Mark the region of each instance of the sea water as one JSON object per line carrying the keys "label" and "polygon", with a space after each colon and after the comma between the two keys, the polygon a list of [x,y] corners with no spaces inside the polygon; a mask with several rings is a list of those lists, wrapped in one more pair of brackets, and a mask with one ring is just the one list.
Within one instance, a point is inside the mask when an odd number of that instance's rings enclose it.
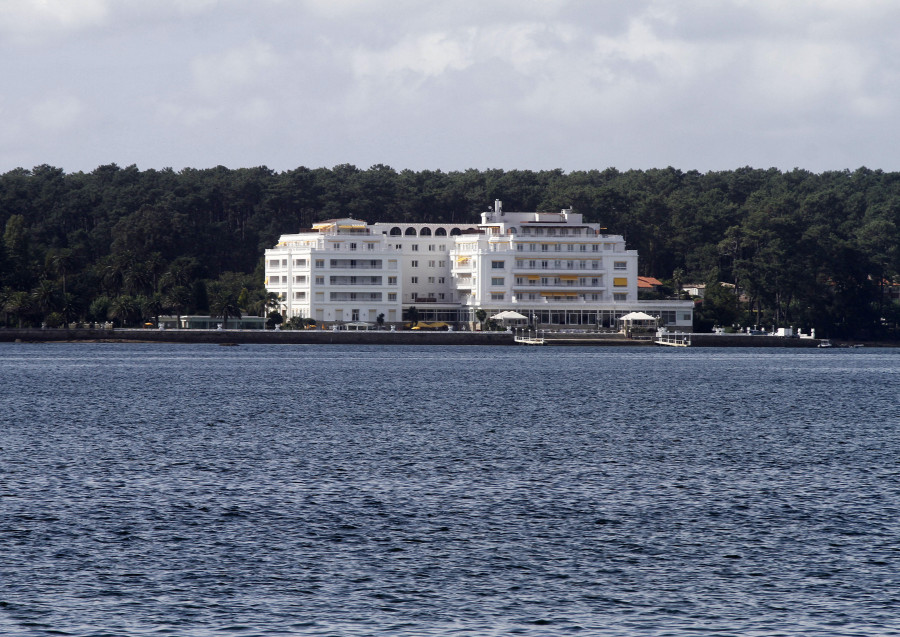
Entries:
{"label": "sea water", "polygon": [[494,635],[900,635],[900,351],[726,349],[146,345],[142,344],[0,344],[0,634],[13,636]]}

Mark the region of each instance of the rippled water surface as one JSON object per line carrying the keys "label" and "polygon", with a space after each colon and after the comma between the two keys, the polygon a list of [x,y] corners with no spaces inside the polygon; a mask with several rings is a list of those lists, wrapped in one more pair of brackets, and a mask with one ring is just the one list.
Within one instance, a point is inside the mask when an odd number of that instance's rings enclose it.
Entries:
{"label": "rippled water surface", "polygon": [[149,635],[900,635],[900,350],[782,350],[458,347],[218,346],[90,344],[2,344],[0,353],[0,635],[144,636]]}

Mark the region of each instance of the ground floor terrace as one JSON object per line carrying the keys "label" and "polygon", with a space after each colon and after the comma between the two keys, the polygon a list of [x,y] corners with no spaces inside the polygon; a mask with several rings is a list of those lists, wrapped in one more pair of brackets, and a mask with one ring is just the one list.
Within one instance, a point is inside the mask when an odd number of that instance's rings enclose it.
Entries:
{"label": "ground floor terrace", "polygon": [[[517,323],[539,327],[566,326],[616,328],[618,319],[632,312],[643,312],[654,317],[659,317],[661,325],[691,329],[693,322],[693,304],[689,302],[676,302],[662,304],[636,303],[621,304],[613,307],[554,307],[483,307],[487,318],[511,309],[526,317]],[[419,320],[427,322],[442,322],[461,325],[479,323],[476,314],[478,307],[442,307],[422,305],[415,305]]]}

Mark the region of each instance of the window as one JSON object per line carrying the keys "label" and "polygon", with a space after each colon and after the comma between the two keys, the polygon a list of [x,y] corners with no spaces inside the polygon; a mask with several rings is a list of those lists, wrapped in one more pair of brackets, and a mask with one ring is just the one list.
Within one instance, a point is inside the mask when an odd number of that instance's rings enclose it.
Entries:
{"label": "window", "polygon": [[614,293],[613,298],[614,296],[614,301],[626,301],[627,299],[627,293]]}
{"label": "window", "polygon": [[434,284],[435,282],[435,277],[431,276],[433,277],[428,277],[427,280],[428,284]]}
{"label": "window", "polygon": [[442,268],[446,267],[446,261],[442,260],[438,262],[438,266]]}
{"label": "window", "polygon": [[294,299],[297,300],[304,300],[306,296],[306,292],[295,292],[294,295]]}
{"label": "window", "polygon": [[411,283],[414,284],[418,284],[418,277],[413,276],[412,278],[411,276]]}
{"label": "window", "polygon": [[615,261],[614,264],[614,270],[621,271],[627,270],[627,263],[623,261]]}
{"label": "window", "polygon": [[503,286],[504,284],[504,277],[492,277],[491,280],[491,285],[494,286]]}
{"label": "window", "polygon": [[324,268],[324,263],[325,263],[323,259],[319,259],[315,260],[315,267],[318,268]]}
{"label": "window", "polygon": [[599,250],[599,244],[593,244],[592,247],[592,251],[594,252],[598,252]]}
{"label": "window", "polygon": [[430,251],[434,251],[435,249],[435,245],[433,244],[429,244],[428,246],[428,250]]}
{"label": "window", "polygon": [[283,259],[281,262],[281,266],[283,267],[287,267],[288,263],[288,261],[287,259]]}
{"label": "window", "polygon": [[587,246],[586,244],[582,244],[579,246],[579,250],[582,252],[586,252],[587,250]]}
{"label": "window", "polygon": [[366,244],[367,248],[367,250],[369,250],[371,251],[375,249],[375,244],[370,242]]}
{"label": "window", "polygon": [[503,301],[505,296],[504,293],[491,293],[491,300],[494,301]]}
{"label": "window", "polygon": [[541,247],[541,251],[545,252],[548,251],[549,251],[549,245],[547,244],[542,244]]}
{"label": "window", "polygon": [[492,261],[491,264],[492,269],[504,269],[505,265],[505,261]]}
{"label": "window", "polygon": [[442,244],[442,245],[439,246],[439,250],[441,251],[445,251],[446,250],[446,246]]}
{"label": "window", "polygon": [[[351,252],[352,251],[355,251],[357,248],[357,243],[352,242],[349,244]],[[358,314],[358,309],[357,312]]]}
{"label": "window", "polygon": [[305,267],[306,265],[306,259],[295,259],[294,262],[294,266],[297,267]]}
{"label": "window", "polygon": [[306,282],[306,276],[295,276],[294,279],[294,283],[297,284],[305,284]]}
{"label": "window", "polygon": [[274,259],[269,261],[269,266],[273,268],[275,268],[279,267],[279,261],[278,259]]}
{"label": "window", "polygon": [[360,319],[360,313],[359,309],[351,309],[351,320],[354,321],[359,321]]}
{"label": "window", "polygon": [[388,301],[396,301],[397,299],[397,293],[388,293]]}
{"label": "window", "polygon": [[411,247],[412,251],[418,251],[419,247],[419,245],[417,244],[412,244]]}
{"label": "window", "polygon": [[397,277],[395,276],[389,276],[388,279],[388,285],[392,285],[392,286],[397,284]]}
{"label": "window", "polygon": [[416,268],[418,267],[418,262],[417,260],[413,260],[412,262],[411,260],[411,267]]}
{"label": "window", "polygon": [[445,277],[439,277],[438,279],[438,283],[440,284],[444,284],[445,282]]}
{"label": "window", "polygon": [[443,293],[438,293],[438,297],[440,300],[444,300],[445,298],[445,294]]}
{"label": "window", "polygon": [[433,260],[429,260],[428,263],[428,267],[432,267],[431,268],[435,267],[435,261]]}
{"label": "window", "polygon": [[324,276],[317,276],[315,279],[315,283],[318,285],[323,285],[325,280]]}
{"label": "window", "polygon": [[574,244],[568,244],[567,246],[567,250],[570,251],[574,251]]}

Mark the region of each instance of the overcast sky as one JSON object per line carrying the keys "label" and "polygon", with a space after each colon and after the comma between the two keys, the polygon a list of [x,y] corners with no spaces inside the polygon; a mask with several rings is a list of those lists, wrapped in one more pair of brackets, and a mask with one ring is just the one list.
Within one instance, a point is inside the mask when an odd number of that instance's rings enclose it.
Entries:
{"label": "overcast sky", "polygon": [[671,166],[685,170],[727,170],[745,166],[818,171],[861,167],[900,170],[900,37],[900,3],[895,0],[345,0],[0,0],[0,172],[47,163],[74,173],[110,163],[150,168],[267,166],[277,171],[351,163],[363,169],[377,163],[416,170],[649,168]]}

